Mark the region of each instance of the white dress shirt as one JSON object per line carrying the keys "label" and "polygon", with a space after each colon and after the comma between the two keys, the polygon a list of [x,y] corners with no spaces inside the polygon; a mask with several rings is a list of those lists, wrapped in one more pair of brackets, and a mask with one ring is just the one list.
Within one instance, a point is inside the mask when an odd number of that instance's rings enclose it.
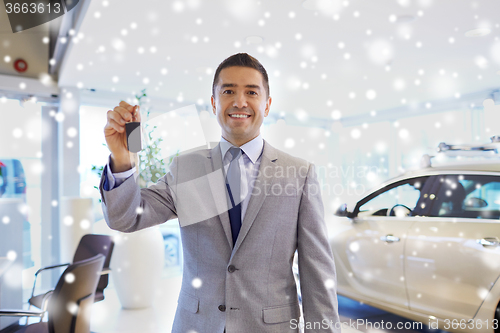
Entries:
{"label": "white dress shirt", "polygon": [[[240,170],[241,174],[240,199],[242,204],[241,209],[242,214],[241,219],[243,222],[253,188],[254,181],[257,175],[260,165],[264,142],[260,134],[259,136],[241,146],[243,155],[239,159]],[[136,167],[133,168],[124,172],[116,173],[112,173],[110,166],[110,159],[107,165],[107,170],[109,189],[110,190],[122,184],[126,179],[135,174]],[[224,169],[226,175],[231,159],[231,155],[228,151],[233,145],[221,136],[220,146]]]}
{"label": "white dress shirt", "polygon": [[[241,208],[241,220],[243,221],[246,212],[253,188],[254,180],[259,169],[263,147],[263,140],[260,134],[259,136],[241,146],[240,147],[244,153],[239,159],[240,170],[241,174],[240,199],[242,205]],[[220,145],[221,153],[223,157],[223,162],[225,174],[227,173],[231,159],[231,153],[229,153],[229,149],[235,146],[222,137],[221,138]]]}

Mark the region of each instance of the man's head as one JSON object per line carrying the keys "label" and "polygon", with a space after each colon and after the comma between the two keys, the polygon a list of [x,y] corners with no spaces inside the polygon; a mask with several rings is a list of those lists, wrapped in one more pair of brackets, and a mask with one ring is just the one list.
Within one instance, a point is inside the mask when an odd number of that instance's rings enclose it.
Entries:
{"label": "man's head", "polygon": [[261,64],[254,58],[245,53],[239,53],[228,58],[221,63],[215,72],[211,100],[213,111],[217,118],[222,130],[222,136],[235,145],[240,146],[256,137],[260,134],[260,128],[264,117],[267,117],[272,100],[269,94],[269,88],[267,72]]}
{"label": "man's head", "polygon": [[258,71],[262,74],[263,82],[264,87],[266,92],[266,98],[270,96],[269,82],[267,73],[265,69],[261,63],[255,58],[251,56],[246,53],[239,53],[229,57],[220,63],[214,75],[212,90],[212,96],[215,96],[215,91],[221,71],[225,68],[230,67],[236,66],[252,68]]}

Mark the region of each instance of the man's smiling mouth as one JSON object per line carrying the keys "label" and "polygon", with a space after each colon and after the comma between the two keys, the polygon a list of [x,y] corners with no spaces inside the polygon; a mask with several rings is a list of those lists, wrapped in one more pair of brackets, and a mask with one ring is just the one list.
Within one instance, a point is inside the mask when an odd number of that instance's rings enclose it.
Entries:
{"label": "man's smiling mouth", "polygon": [[230,114],[232,115],[228,115],[232,118],[249,118],[250,116],[251,115],[237,114]]}

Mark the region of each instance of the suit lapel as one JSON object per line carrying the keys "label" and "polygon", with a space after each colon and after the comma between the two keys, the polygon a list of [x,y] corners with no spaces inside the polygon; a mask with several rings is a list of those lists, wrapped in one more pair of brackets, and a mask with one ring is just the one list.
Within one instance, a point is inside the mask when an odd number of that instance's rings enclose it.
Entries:
{"label": "suit lapel", "polygon": [[[231,230],[226,197],[225,181],[224,176],[220,146],[220,144],[210,150],[205,166],[206,168],[206,175],[212,175],[208,177],[213,198],[217,208],[217,211],[220,212],[219,217],[231,250],[233,249]],[[224,194],[223,198],[221,198],[221,192]],[[222,185],[223,191],[220,190]]]}
{"label": "suit lapel", "polygon": [[272,186],[275,178],[277,154],[275,149],[264,140],[264,146],[260,164],[259,170],[252,192],[242,224],[232,255],[237,251],[247,234],[255,220],[255,219],[263,204],[266,197],[266,194]]}

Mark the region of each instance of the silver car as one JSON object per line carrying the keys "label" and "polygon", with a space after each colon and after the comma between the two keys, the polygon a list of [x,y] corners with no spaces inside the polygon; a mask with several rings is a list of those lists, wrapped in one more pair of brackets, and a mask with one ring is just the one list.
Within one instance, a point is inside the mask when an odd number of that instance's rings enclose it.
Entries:
{"label": "silver car", "polygon": [[351,208],[343,204],[336,215],[341,217],[327,223],[337,269],[339,294],[440,329],[452,332],[500,332],[500,217],[500,159],[490,161],[473,162],[426,168],[406,173],[383,184],[366,195]]}

